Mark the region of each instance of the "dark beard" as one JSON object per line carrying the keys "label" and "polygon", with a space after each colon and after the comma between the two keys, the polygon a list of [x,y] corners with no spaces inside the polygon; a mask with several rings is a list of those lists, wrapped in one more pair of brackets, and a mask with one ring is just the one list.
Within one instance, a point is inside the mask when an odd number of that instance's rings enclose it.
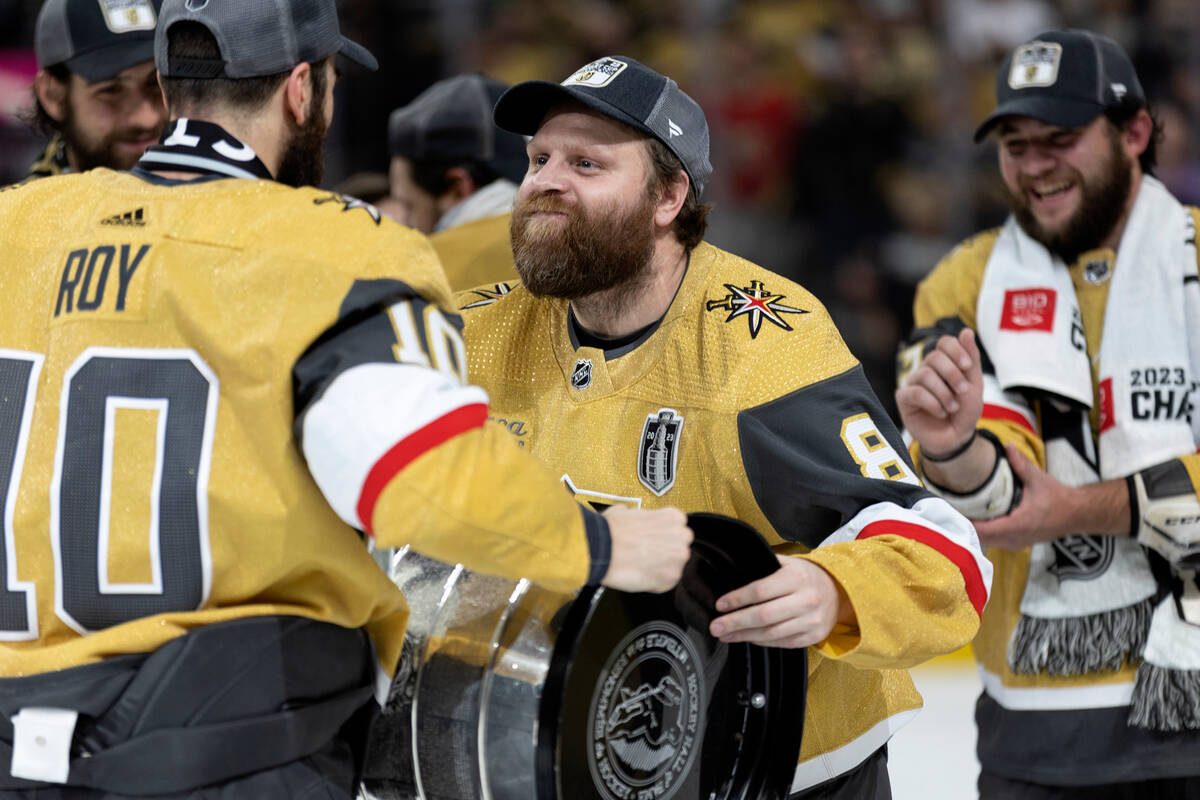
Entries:
{"label": "dark beard", "polygon": [[1110,153],[1106,169],[1094,180],[1085,183],[1077,173],[1076,180],[1081,189],[1081,201],[1073,216],[1056,232],[1048,232],[1038,222],[1024,193],[1016,196],[1006,187],[1006,191],[1015,219],[1026,233],[1068,264],[1072,264],[1083,252],[1098,247],[1114,228],[1125,210],[1132,184],[1132,164],[1121,148],[1117,132],[1109,131]]}
{"label": "dark beard", "polygon": [[324,93],[320,92],[313,95],[306,121],[299,125],[289,119],[289,140],[284,146],[275,181],[291,186],[319,186],[323,177],[324,163],[324,151],[327,135],[324,107]]}
{"label": "dark beard", "polygon": [[113,133],[98,142],[90,142],[81,130],[68,99],[65,105],[67,117],[63,120],[61,132],[65,146],[74,159],[76,170],[80,172],[102,167],[117,170],[130,170],[141,156],[119,154],[116,148],[118,141],[143,139],[152,134],[157,139],[162,132],[161,128],[156,130],[139,128],[122,130]]}
{"label": "dark beard", "polygon": [[[614,206],[601,209],[593,214],[561,202],[555,195],[537,195],[518,203],[513,213],[510,228],[515,266],[526,288],[533,294],[574,300],[603,292],[612,292],[623,297],[625,292],[635,290],[647,279],[655,242],[653,220],[654,200],[646,195],[639,195],[640,202],[622,213]],[[534,211],[552,211],[566,213],[567,223],[553,230],[535,233],[529,230],[531,217]],[[612,302],[620,302],[615,295]]]}

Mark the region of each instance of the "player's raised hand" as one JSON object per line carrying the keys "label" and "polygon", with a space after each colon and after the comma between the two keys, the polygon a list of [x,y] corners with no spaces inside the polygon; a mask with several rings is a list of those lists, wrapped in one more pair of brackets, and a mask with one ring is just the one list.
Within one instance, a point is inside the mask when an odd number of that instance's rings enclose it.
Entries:
{"label": "player's raised hand", "polygon": [[615,505],[604,513],[610,529],[612,544],[610,566],[602,581],[605,586],[627,592],[665,592],[676,585],[689,558],[693,533],[687,525],[686,514],[675,508],[640,510]]}
{"label": "player's raised hand", "polygon": [[966,328],[956,336],[941,336],[935,348],[896,391],[895,398],[903,424],[925,451],[932,455],[952,454],[971,437],[982,412],[982,380],[981,357],[973,330]]}

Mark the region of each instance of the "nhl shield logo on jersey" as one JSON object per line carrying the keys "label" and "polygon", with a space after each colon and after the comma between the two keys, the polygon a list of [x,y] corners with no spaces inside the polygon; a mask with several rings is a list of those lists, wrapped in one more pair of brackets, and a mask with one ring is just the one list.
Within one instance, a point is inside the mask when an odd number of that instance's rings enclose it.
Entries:
{"label": "nhl shield logo on jersey", "polygon": [[571,378],[571,386],[577,390],[582,390],[590,386],[592,379],[593,363],[591,359],[579,359],[575,364]]}
{"label": "nhl shield logo on jersey", "polygon": [[1099,258],[1086,262],[1084,269],[1084,277],[1087,282],[1094,285],[1100,284],[1107,280],[1110,276],[1112,271],[1109,259],[1105,258]]}
{"label": "nhl shield logo on jersey", "polygon": [[673,486],[675,481],[679,440],[684,419],[674,409],[665,408],[648,415],[644,426],[639,450],[638,467],[638,476],[641,483],[657,496],[661,496]]}
{"label": "nhl shield logo on jersey", "polygon": [[764,320],[786,331],[794,330],[780,315],[785,314],[805,314],[809,311],[782,304],[785,295],[774,294],[767,290],[761,281],[752,280],[750,287],[738,287],[732,284],[723,284],[730,293],[720,300],[708,301],[705,306],[708,311],[725,310],[730,312],[724,321],[728,323],[740,316],[745,316],[748,322],[751,338],[757,338]]}

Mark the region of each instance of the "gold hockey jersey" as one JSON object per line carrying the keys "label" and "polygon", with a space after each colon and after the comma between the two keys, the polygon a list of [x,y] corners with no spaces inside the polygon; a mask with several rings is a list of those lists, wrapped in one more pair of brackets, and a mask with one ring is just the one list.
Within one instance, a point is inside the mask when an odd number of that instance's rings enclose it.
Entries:
{"label": "gold hockey jersey", "polygon": [[[986,553],[996,569],[992,595],[973,648],[982,671],[985,690],[978,705],[979,757],[985,769],[1044,783],[1065,785],[1195,774],[1200,737],[1194,733],[1167,737],[1127,725],[1129,693],[1138,665],[1126,663],[1120,670],[1069,676],[1013,673],[1006,654],[1018,621],[1030,563],[1030,549],[1015,552],[993,548]],[[940,335],[977,327],[977,302],[988,262],[1000,231],[994,228],[966,240],[948,254],[919,286],[914,302],[914,341],[900,352],[900,379],[914,368]],[[1002,443],[1013,443],[1042,469],[1046,467],[1046,441],[1061,414],[1047,396],[1001,390],[986,351],[983,358],[984,404],[980,427],[993,432]],[[1097,364],[1105,313],[1146,313],[1145,309],[1108,308],[1110,281],[1116,265],[1116,253],[1108,248],[1084,252],[1068,267],[1078,303],[1088,359]],[[1092,368],[1094,402],[1089,415],[1093,440],[1100,436],[1101,376]],[[1200,454],[1177,459],[1200,494]],[[1195,221],[1200,222],[1200,209],[1189,209]]]}
{"label": "gold hockey jersey", "polygon": [[89,663],[119,654],[149,652],[196,626],[252,615],[299,615],[371,632],[383,669],[393,669],[408,615],[402,595],[370,557],[359,530],[369,531],[384,547],[405,545],[483,573],[531,578],[563,592],[580,587],[588,574],[587,513],[504,431],[488,424],[485,393],[464,383],[465,361],[458,319],[436,256],[424,237],[381,218],[373,208],[335,194],[248,178],[174,183],[139,174],[99,170],[31,182],[0,193],[0,305],[0,476],[5,546],[0,549],[0,677],[26,675]]}
{"label": "gold hockey jersey", "polygon": [[967,521],[921,487],[897,433],[821,304],[798,285],[705,243],[696,247],[677,295],[660,323],[639,341],[611,352],[577,345],[566,301],[535,298],[522,288],[502,284],[461,293],[471,379],[490,392],[495,425],[546,464],[578,498],[596,505],[671,506],[734,516],[756,527],[780,550],[813,560],[838,579],[858,614],[858,628],[838,627],[825,642],[811,650],[808,700],[801,756],[792,790],[807,788],[850,770],[886,742],[921,704],[904,668],[962,646],[973,636],[988,592],[990,568]]}
{"label": "gold hockey jersey", "polygon": [[509,234],[510,213],[477,219],[435,232],[429,236],[441,262],[452,290],[460,291],[491,282],[509,281],[516,277]]}

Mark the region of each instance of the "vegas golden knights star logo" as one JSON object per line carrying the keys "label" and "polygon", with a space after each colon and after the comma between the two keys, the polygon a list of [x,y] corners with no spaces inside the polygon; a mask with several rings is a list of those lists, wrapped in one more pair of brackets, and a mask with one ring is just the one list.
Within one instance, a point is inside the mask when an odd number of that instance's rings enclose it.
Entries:
{"label": "vegas golden knights star logo", "polygon": [[638,475],[640,482],[657,496],[661,496],[671,488],[675,481],[679,439],[684,419],[672,409],[664,408],[653,414],[648,414],[643,430],[639,452]]}
{"label": "vegas golden knights star logo", "polygon": [[461,307],[461,311],[490,305],[501,299],[511,291],[510,286],[506,283],[497,283],[490,289],[479,288],[471,290],[472,294],[476,295],[481,298]]}
{"label": "vegas golden knights star logo", "polygon": [[794,330],[780,315],[785,314],[804,314],[810,312],[780,303],[786,296],[769,292],[761,281],[752,280],[750,287],[737,287],[731,284],[725,284],[725,288],[731,293],[720,300],[706,302],[707,311],[722,309],[730,312],[724,322],[730,322],[740,316],[745,316],[748,322],[751,338],[756,338],[764,320],[787,331]]}

